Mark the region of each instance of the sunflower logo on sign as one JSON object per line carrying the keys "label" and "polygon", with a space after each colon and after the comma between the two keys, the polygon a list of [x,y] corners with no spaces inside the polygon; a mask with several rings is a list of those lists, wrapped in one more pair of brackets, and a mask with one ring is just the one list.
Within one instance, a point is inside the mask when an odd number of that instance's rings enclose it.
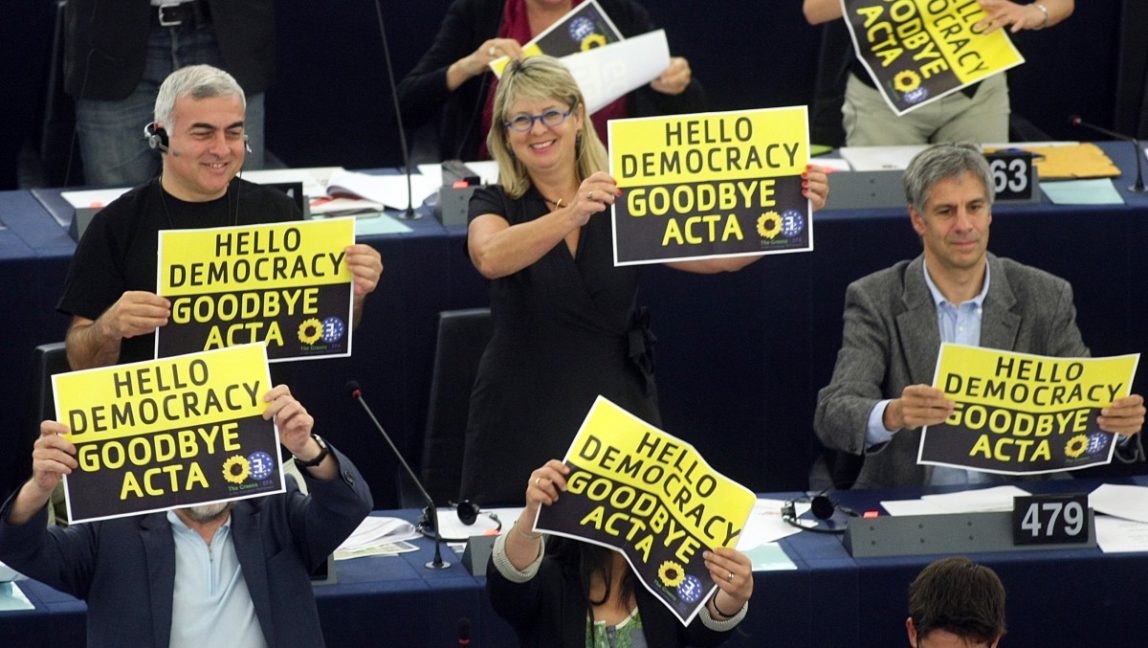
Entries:
{"label": "sunflower logo on sign", "polygon": [[684,569],[678,563],[671,561],[665,561],[660,566],[658,572],[658,578],[667,588],[675,588],[681,584],[685,577]]}
{"label": "sunflower logo on sign", "polygon": [[1070,458],[1077,458],[1083,455],[1089,444],[1088,436],[1082,434],[1078,434],[1069,439],[1065,446],[1065,455]]}
{"label": "sunflower logo on sign", "polygon": [[241,455],[234,455],[227,459],[223,465],[223,476],[225,480],[233,484],[241,484],[245,482],[250,475],[250,465],[247,459]]}
{"label": "sunflower logo on sign", "polygon": [[920,76],[915,72],[911,70],[904,70],[895,75],[893,81],[895,89],[902,93],[907,93],[916,89],[920,86],[921,80]]}
{"label": "sunflower logo on sign", "polygon": [[322,323],[317,319],[313,318],[309,318],[300,323],[298,330],[298,340],[304,344],[311,345],[316,343],[320,338],[322,334]]}
{"label": "sunflower logo on sign", "polygon": [[780,233],[783,223],[779,214],[775,211],[771,210],[762,214],[757,221],[757,231],[762,238],[772,240]]}

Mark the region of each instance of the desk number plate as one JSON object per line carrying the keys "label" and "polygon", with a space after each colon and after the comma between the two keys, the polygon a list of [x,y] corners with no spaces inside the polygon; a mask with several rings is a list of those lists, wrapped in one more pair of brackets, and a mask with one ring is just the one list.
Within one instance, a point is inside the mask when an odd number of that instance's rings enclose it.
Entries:
{"label": "desk number plate", "polygon": [[1089,539],[1089,523],[1090,519],[1086,493],[1071,495],[1044,495],[1015,497],[1012,521],[1014,544],[1019,545],[1082,543],[1087,543]]}
{"label": "desk number plate", "polygon": [[985,155],[989,163],[995,187],[995,195],[997,200],[1011,201],[1028,201],[1033,198],[1034,178],[1036,173],[1032,154],[1027,152],[997,151]]}

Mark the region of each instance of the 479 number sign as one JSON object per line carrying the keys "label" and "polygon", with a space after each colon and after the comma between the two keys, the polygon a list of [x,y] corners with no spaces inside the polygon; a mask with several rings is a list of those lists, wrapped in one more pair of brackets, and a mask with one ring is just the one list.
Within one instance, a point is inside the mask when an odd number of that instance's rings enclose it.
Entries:
{"label": "479 number sign", "polygon": [[1086,493],[1072,495],[1051,495],[1018,497],[1014,498],[1013,521],[1014,543],[1018,545],[1079,543],[1087,543],[1089,539],[1090,518]]}

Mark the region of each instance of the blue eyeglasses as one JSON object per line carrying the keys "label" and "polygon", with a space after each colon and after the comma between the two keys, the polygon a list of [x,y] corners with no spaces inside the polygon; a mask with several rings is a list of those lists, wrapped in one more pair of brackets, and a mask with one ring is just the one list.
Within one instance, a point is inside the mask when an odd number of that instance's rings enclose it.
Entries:
{"label": "blue eyeglasses", "polygon": [[525,113],[521,113],[513,116],[504,122],[504,126],[512,130],[519,132],[526,132],[532,129],[536,121],[541,122],[544,126],[551,127],[555,127],[563,123],[571,113],[571,110],[562,111],[555,109],[551,109],[537,115],[532,115]]}

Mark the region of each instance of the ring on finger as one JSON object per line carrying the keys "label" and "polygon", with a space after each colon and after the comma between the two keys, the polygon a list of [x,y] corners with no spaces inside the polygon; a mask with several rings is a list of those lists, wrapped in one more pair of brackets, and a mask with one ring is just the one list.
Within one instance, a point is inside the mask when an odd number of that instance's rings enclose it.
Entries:
{"label": "ring on finger", "polygon": [[497,50],[495,46],[490,46],[487,52],[489,57],[495,57],[497,53]]}
{"label": "ring on finger", "polygon": [[729,571],[727,575],[727,582],[732,583],[734,579],[734,575],[732,571]]}
{"label": "ring on finger", "polygon": [[535,479],[535,486],[541,488],[541,478],[539,477]]}

